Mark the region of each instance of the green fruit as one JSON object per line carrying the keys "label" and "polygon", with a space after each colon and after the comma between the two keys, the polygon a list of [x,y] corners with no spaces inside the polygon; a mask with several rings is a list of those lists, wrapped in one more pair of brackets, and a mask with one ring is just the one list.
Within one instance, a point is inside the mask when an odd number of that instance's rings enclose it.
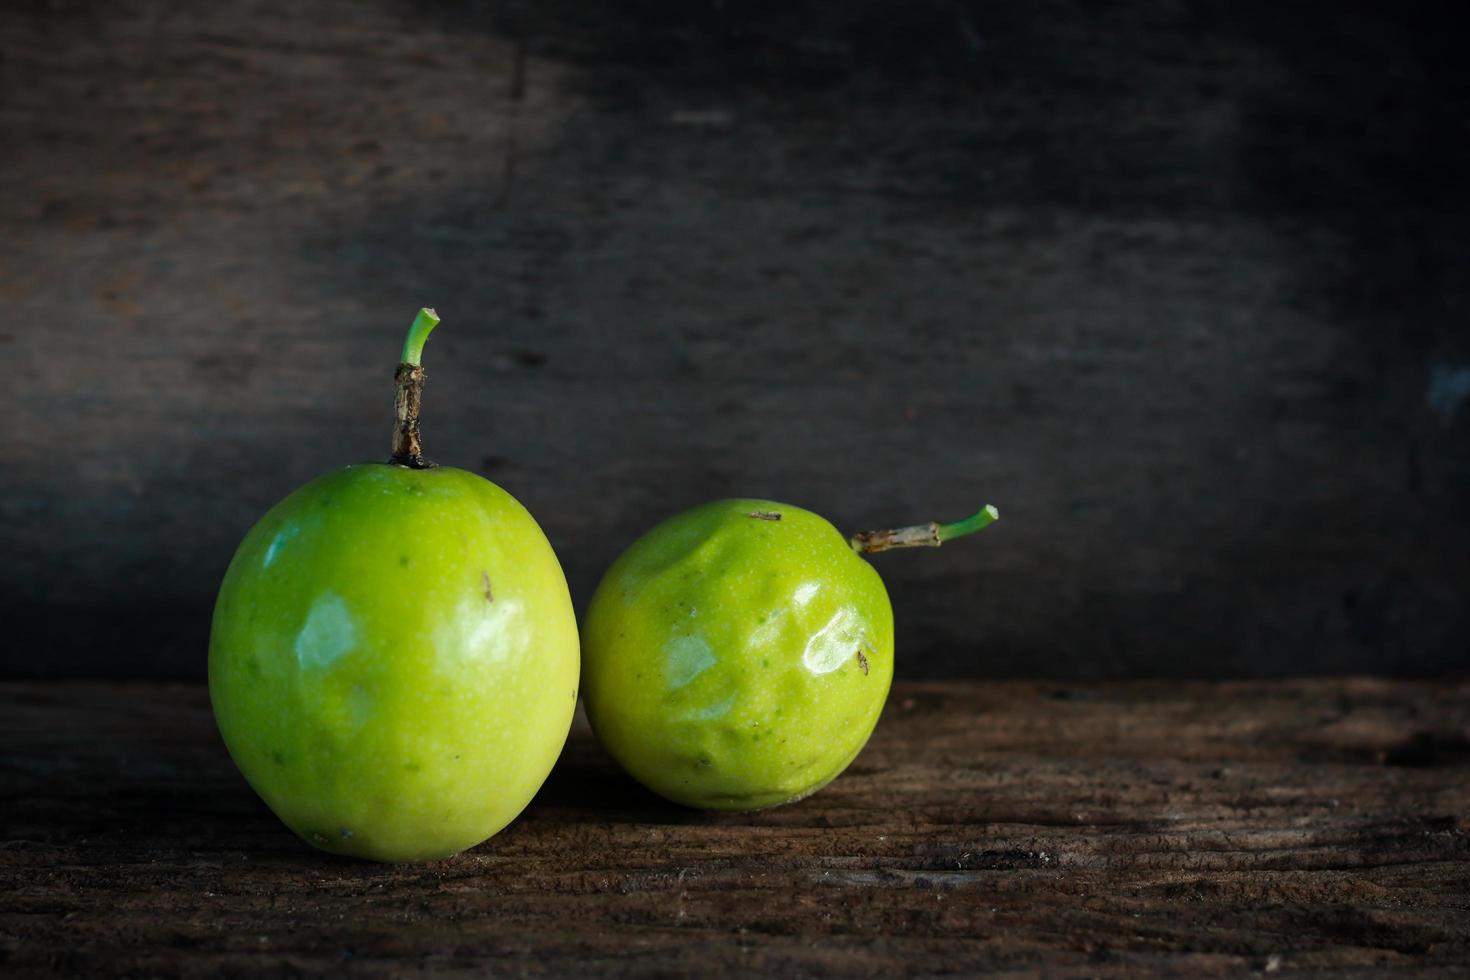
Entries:
{"label": "green fruit", "polygon": [[865,745],[883,708],[893,674],[893,615],[883,581],[859,552],[940,542],[982,528],[996,517],[992,507],[963,522],[875,532],[846,539],[822,518],[806,510],[765,500],[739,499],[712,502],[671,517],[636,541],[606,572],[591,601],[583,631],[584,697],[591,725],[608,752],[637,780],[668,799],[697,808],[744,811],[796,801],[820,789],[848,766]]}
{"label": "green fruit", "polygon": [[[498,832],[523,809],[546,778],[566,739],[574,710],[579,670],[576,624],[564,576],[549,543],[529,513],[503,489],[469,472],[424,463],[417,449],[417,402],[423,374],[399,370],[399,425],[393,463],[354,465],[316,479],[277,504],[248,533],[231,562],[216,603],[209,655],[210,692],[218,725],[232,757],[250,784],[292,831],[324,850],[384,861],[428,860],[462,851]],[[419,350],[406,350],[405,364],[416,369]]]}

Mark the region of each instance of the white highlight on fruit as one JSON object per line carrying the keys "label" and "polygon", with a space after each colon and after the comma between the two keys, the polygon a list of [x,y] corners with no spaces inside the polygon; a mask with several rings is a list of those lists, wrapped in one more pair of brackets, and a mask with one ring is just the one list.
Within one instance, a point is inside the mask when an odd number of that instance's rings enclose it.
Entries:
{"label": "white highlight on fruit", "polygon": [[268,568],[273,563],[284,545],[299,532],[299,525],[291,525],[279,532],[268,546],[263,557],[262,568]]}
{"label": "white highlight on fruit", "polygon": [[520,598],[498,597],[493,601],[487,601],[477,591],[474,596],[460,602],[454,614],[438,625],[434,632],[434,643],[439,665],[448,671],[463,663],[491,664],[504,660],[526,644],[524,607]]}
{"label": "white highlight on fruit", "polygon": [[520,638],[519,620],[523,617],[523,606],[519,599],[507,598],[488,603],[473,600],[466,603],[469,608],[462,619],[469,624],[466,630],[466,651],[468,655],[486,662],[492,662],[504,659],[511,645]]}
{"label": "white highlight on fruit", "polygon": [[673,637],[665,646],[665,669],[667,684],[672,689],[682,689],[717,662],[714,653],[705,638],[695,635]]}
{"label": "white highlight on fruit", "polygon": [[852,657],[862,643],[861,634],[863,622],[850,608],[845,607],[838,610],[826,624],[809,639],[802,656],[802,661],[807,670],[815,674],[824,674],[835,670]]}
{"label": "white highlight on fruit", "polygon": [[305,623],[296,638],[294,646],[299,665],[303,668],[328,668],[345,654],[355,648],[357,641],[355,626],[350,612],[344,600],[333,592],[328,591],[321,594],[312,605]]}
{"label": "white highlight on fruit", "polygon": [[719,719],[728,713],[734,705],[736,700],[736,693],[733,691],[720,701],[689,713],[686,717],[692,720],[706,721]]}
{"label": "white highlight on fruit", "polygon": [[787,609],[783,607],[770,612],[766,621],[752,630],[749,640],[749,645],[754,648],[767,647],[774,643],[786,625]]}
{"label": "white highlight on fruit", "polygon": [[806,582],[799,586],[794,593],[794,600],[800,606],[807,606],[815,596],[819,590],[820,586],[818,582]]}

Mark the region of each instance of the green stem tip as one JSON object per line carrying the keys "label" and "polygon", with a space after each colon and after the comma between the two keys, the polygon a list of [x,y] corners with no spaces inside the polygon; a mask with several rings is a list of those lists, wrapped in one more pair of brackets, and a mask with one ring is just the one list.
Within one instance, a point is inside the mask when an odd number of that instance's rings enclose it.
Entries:
{"label": "green stem tip", "polygon": [[945,524],[934,522],[922,525],[862,532],[853,535],[850,540],[851,547],[859,553],[874,553],[898,548],[913,547],[937,547],[948,541],[978,532],[998,520],[999,514],[997,508],[992,505],[986,505],[974,514],[962,520]]}
{"label": "green stem tip", "polygon": [[433,309],[423,308],[419,312],[409,330],[403,347],[400,362],[420,367],[423,348],[428,336],[439,323],[441,319]]}
{"label": "green stem tip", "polygon": [[999,516],[998,510],[995,506],[987,504],[973,515],[962,520],[940,525],[937,532],[940,543],[978,532],[998,520]]}

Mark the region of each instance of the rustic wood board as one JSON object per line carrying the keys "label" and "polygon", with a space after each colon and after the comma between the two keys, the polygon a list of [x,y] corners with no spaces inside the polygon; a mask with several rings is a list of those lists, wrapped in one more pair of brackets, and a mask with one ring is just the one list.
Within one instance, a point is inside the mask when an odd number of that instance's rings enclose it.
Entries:
{"label": "rustic wood board", "polygon": [[941,975],[990,970],[1095,976],[1157,971],[1221,974],[1337,970],[1352,976],[1396,966],[1449,976],[1470,970],[1470,686],[1356,679],[1262,683],[899,685],[870,746],[844,777],[804,803],[753,815],[707,815],[666,805],[616,772],[580,721],[554,775],[524,815],[499,837],[453,860],[393,868],[322,856],[288,834],[242,783],[217,740],[204,691],[190,686],[10,685],[0,690],[0,974],[24,975],[513,974]]}
{"label": "rustic wood board", "polygon": [[983,542],[883,562],[905,636],[904,676],[1428,674],[1465,665],[1470,623],[1459,582],[1470,580],[1470,333],[1470,142],[1461,33],[1424,5],[1339,2],[1327,19],[1309,5],[876,0],[794,3],[338,0],[193,3],[9,3],[0,25],[0,349],[12,380],[0,430],[8,461],[0,514],[0,615],[12,641],[0,649],[0,675],[200,679],[213,591],[245,529],[284,494],[327,469],[387,454],[394,360],[414,310],[432,304],[446,316],[426,355],[425,440],[430,457],[484,473],[523,499],[556,544],[579,602],[632,537],[674,510],[721,496],[767,496],[812,508],[848,531],[963,515],[993,501],[1005,516]]}

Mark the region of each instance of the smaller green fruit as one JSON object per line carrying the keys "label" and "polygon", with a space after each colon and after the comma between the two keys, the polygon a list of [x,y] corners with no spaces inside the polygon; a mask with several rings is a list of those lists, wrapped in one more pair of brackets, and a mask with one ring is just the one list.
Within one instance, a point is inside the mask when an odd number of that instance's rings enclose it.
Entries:
{"label": "smaller green fruit", "polygon": [[892,610],[881,578],[859,554],[899,547],[931,545],[981,529],[997,517],[992,507],[963,522],[871,532],[846,539],[816,513],[763,499],[719,500],[673,516],[637,540],[606,572],[589,606],[583,630],[583,692],[590,722],[608,752],[637,780],[672,801],[713,810],[752,810],[802,799],[838,776],[860,752],[876,725],[891,684],[894,651]]}

